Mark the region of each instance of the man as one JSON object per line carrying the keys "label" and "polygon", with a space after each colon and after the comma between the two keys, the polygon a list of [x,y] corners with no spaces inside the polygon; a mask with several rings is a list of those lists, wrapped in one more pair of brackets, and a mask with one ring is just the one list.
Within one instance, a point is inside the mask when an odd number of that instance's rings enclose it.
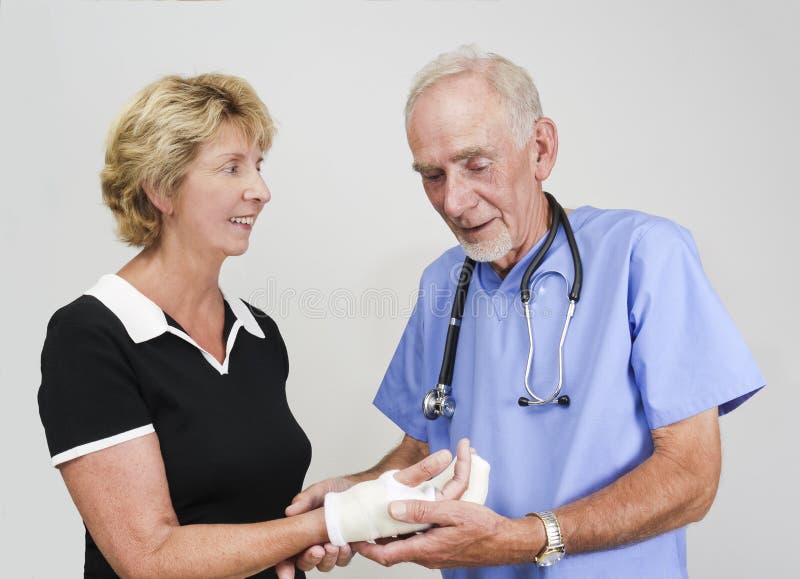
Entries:
{"label": "man", "polygon": [[[571,403],[519,407],[519,396],[548,398],[559,380],[560,342],[576,272],[565,228],[561,226],[530,282],[534,351],[529,381],[525,372],[531,346],[519,299],[522,274],[541,247],[558,210],[549,204],[542,187],[557,160],[558,140],[554,122],[542,116],[537,92],[526,72],[506,59],[466,48],[438,57],[418,74],[406,108],[407,138],[428,199],[460,242],[424,270],[420,297],[374,403],[407,433],[401,444],[369,472],[316,484],[297,497],[288,515],[319,505],[326,490],[338,490],[390,468],[402,468],[466,436],[492,467],[487,506],[454,501],[393,503],[389,511],[395,519],[436,525],[423,534],[385,544],[357,543],[356,551],[386,566],[405,560],[444,570],[447,578],[590,577],[638,578],[686,577],[685,526],[705,516],[716,494],[721,465],[718,416],[736,408],[765,383],[744,343],[708,283],[689,232],[666,220],[631,211],[606,211],[584,206],[567,215],[583,265],[583,289],[563,345],[563,393]],[[454,416],[428,420],[421,411],[423,397],[437,382],[450,315],[438,300],[445,288],[451,298],[465,254],[477,262],[469,285],[453,377]],[[301,555],[298,564],[326,569],[350,554],[318,549]]]}

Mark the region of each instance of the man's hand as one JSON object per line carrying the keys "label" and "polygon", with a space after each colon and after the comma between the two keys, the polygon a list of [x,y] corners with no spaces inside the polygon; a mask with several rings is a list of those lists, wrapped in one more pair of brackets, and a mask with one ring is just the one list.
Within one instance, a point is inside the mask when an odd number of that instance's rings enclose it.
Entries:
{"label": "man's hand", "polygon": [[[309,571],[315,568],[324,572],[330,571],[334,566],[347,566],[354,554],[350,546],[338,547],[327,543],[308,548],[293,561],[283,561],[276,568],[279,579],[293,579],[295,566],[304,571]],[[321,507],[328,492],[340,492],[346,490],[358,482],[360,477],[365,480],[372,477],[356,475],[352,477],[336,477],[313,484],[296,496],[285,512],[287,517],[294,516]],[[399,471],[394,477],[397,481],[409,486],[415,486],[437,475],[448,466],[452,458],[449,450],[440,450]],[[462,439],[459,443],[457,449],[458,460],[454,478],[445,485],[442,492],[443,498],[459,498],[467,488],[470,469],[470,448],[468,439]],[[416,442],[407,437],[397,450]]]}
{"label": "man's hand", "polygon": [[416,501],[397,501],[390,505],[390,515],[400,521],[432,524],[437,526],[425,532],[406,539],[380,544],[360,542],[353,545],[356,552],[384,566],[390,566],[399,562],[412,562],[431,568],[469,567],[499,565],[532,560],[535,545],[543,531],[536,528],[536,523],[525,519],[515,520],[504,518],[485,506],[454,500],[436,502]]}

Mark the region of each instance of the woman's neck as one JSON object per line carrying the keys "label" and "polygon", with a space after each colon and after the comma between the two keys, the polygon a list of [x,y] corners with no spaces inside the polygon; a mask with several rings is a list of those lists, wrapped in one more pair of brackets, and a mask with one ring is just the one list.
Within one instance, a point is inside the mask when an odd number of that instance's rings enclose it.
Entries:
{"label": "woman's neck", "polygon": [[197,311],[207,311],[215,306],[219,307],[222,303],[222,296],[219,290],[219,276],[223,259],[213,260],[195,255],[190,252],[178,251],[161,244],[146,248],[119,270],[118,274],[125,279],[175,319],[190,317]]}

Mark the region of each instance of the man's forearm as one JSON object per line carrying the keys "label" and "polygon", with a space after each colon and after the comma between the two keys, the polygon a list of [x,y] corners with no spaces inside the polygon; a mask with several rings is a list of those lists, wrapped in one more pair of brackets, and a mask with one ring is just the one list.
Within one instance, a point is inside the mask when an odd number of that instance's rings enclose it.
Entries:
{"label": "man's forearm", "polygon": [[395,469],[401,470],[418,462],[430,454],[428,444],[417,440],[406,434],[400,444],[388,453],[374,466],[367,470],[343,477],[354,482],[358,482],[375,479],[385,471]]}
{"label": "man's forearm", "polygon": [[[720,455],[717,410],[713,409],[688,419],[653,431],[654,453],[649,459],[608,486],[590,495],[555,510],[561,526],[567,554],[606,549],[637,541],[678,528],[701,518],[709,508],[715,494],[719,476]],[[409,501],[393,505],[392,516],[402,522],[433,524],[432,530],[405,540],[382,545],[363,543],[358,545],[359,553],[385,566],[404,561],[415,562],[431,568],[470,567],[532,563],[535,555],[543,549],[546,540],[543,523],[536,516],[513,519],[502,516],[483,506],[457,501]]]}

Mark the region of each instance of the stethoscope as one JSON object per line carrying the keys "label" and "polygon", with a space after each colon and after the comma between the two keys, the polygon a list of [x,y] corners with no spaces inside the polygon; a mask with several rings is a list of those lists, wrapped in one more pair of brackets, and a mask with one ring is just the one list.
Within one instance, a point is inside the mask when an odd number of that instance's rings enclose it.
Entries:
{"label": "stethoscope", "polygon": [[[579,252],[570,223],[563,209],[551,194],[545,192],[552,214],[552,221],[546,240],[531,261],[522,278],[520,286],[520,296],[526,320],[530,345],[524,379],[524,387],[531,398],[523,397],[518,398],[518,404],[523,407],[555,404],[565,407],[570,405],[569,395],[560,395],[563,382],[563,349],[568,329],[580,296],[582,280],[582,264]],[[531,298],[530,281],[554,241],[560,224],[563,227],[572,256],[574,272],[574,280],[568,296],[569,304],[564,325],[561,333],[558,354],[558,382],[549,396],[542,398],[535,394],[529,382],[534,350],[530,305]],[[424,396],[422,407],[425,418],[433,420],[441,416],[451,418],[455,411],[456,404],[452,394],[452,380],[460,328],[468,290],[476,262],[467,256],[460,272],[455,296],[452,307],[438,384]]]}

